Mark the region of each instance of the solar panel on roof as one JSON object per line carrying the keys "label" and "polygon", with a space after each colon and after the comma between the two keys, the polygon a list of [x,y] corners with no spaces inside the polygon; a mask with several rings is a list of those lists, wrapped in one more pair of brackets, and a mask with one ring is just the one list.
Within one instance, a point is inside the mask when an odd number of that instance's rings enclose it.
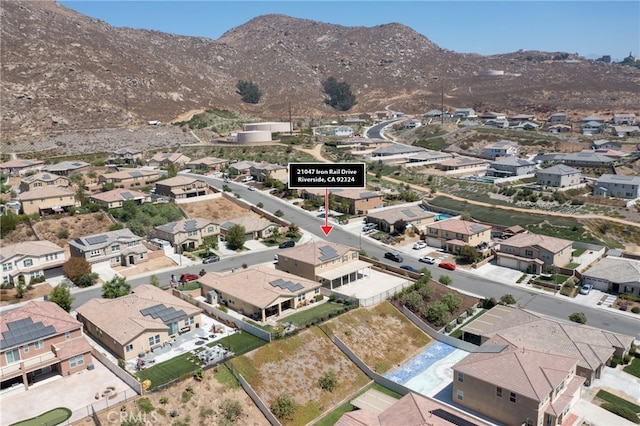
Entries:
{"label": "solar panel on roof", "polygon": [[83,166],[83,163],[75,162],[71,164],[74,166],[77,167]]}
{"label": "solar panel on roof", "polygon": [[132,194],[128,192],[121,192],[121,196],[124,198],[130,199],[128,198],[134,198]]}
{"label": "solar panel on roof", "polygon": [[321,255],[319,259],[323,261],[329,260],[336,257],[338,255],[336,251],[333,247],[329,246],[323,246],[319,248]]}
{"label": "solar panel on roof", "polygon": [[175,321],[175,320],[186,316],[186,313],[182,310],[177,310],[172,307],[168,307],[162,304],[158,304],[153,306],[142,309],[140,313],[145,316],[150,316],[155,319],[159,318],[163,323],[168,324]]}
{"label": "solar panel on roof", "polygon": [[197,221],[192,219],[190,219],[185,221],[185,225],[184,226],[186,231],[196,230],[197,228]]}
{"label": "solar panel on roof", "polygon": [[402,213],[406,215],[408,217],[412,217],[410,218],[416,217],[416,214],[412,211],[408,209],[404,209],[403,211],[402,209]]}
{"label": "solar panel on roof", "polygon": [[485,227],[481,225],[474,224],[470,226],[470,227],[473,232],[479,232],[484,230],[485,228]]}
{"label": "solar panel on roof", "polygon": [[269,283],[274,287],[278,287],[284,289],[286,289],[292,292],[305,288],[300,284],[298,283],[294,283],[290,281],[285,281],[281,278],[278,279]]}
{"label": "solar panel on roof", "polygon": [[56,330],[52,325],[46,326],[41,322],[33,323],[32,318],[25,318],[7,323],[8,330],[2,333],[3,338],[0,342],[0,350],[20,345],[28,342],[35,341],[47,336],[55,334]]}
{"label": "solar panel on roof", "polygon": [[131,177],[139,177],[143,175],[138,171],[133,171],[129,173]]}
{"label": "solar panel on roof", "polygon": [[86,241],[91,245],[100,244],[106,242],[108,239],[109,238],[105,235],[100,235],[96,236],[91,236],[86,238]]}

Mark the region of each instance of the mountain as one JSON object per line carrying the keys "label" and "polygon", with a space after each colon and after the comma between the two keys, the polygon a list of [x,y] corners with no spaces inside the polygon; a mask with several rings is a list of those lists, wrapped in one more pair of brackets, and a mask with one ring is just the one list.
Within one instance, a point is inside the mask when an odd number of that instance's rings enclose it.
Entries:
{"label": "mountain", "polygon": [[[326,106],[321,82],[330,76],[348,83],[358,102],[349,113],[370,112],[392,105],[392,109],[415,115],[440,106],[442,93],[448,108],[462,107],[518,113],[528,112],[543,115],[558,110],[573,111],[577,114],[605,111],[630,111],[639,115],[640,69],[596,62],[557,52],[525,52],[488,56],[461,54],[441,48],[411,28],[395,23],[371,27],[347,27],[278,15],[260,16],[223,34],[218,40],[182,36],[154,31],[112,27],[105,22],[82,15],[51,0],[4,0],[0,3],[1,25],[0,41],[1,57],[2,139],[44,136],[61,132],[139,126],[149,120],[170,121],[189,111],[216,108],[248,113],[268,119],[288,119],[290,107],[294,117],[335,117],[346,114]],[[236,91],[237,80],[255,81],[263,94],[260,104],[244,104]],[[501,76],[481,76],[487,70],[503,71]]]}

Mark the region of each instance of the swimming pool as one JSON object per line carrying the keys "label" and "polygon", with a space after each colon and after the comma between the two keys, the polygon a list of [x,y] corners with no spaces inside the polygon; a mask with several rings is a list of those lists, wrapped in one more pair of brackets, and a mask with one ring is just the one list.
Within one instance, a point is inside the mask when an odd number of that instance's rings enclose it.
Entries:
{"label": "swimming pool", "polygon": [[423,395],[432,396],[452,381],[452,371],[451,367],[460,360],[467,356],[470,353],[438,341],[436,341],[410,360],[391,372],[386,374],[385,377],[410,389]]}
{"label": "swimming pool", "polygon": [[436,221],[440,221],[448,219],[452,217],[452,216],[445,214],[439,214],[434,217],[435,222]]}

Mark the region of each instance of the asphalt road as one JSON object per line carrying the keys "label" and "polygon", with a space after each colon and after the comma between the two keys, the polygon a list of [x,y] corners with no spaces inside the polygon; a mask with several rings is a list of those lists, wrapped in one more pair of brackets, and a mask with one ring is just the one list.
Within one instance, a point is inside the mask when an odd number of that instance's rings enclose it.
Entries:
{"label": "asphalt road", "polygon": [[[445,271],[435,265],[427,265],[405,256],[404,264],[408,264],[420,269],[424,267],[428,268],[435,279],[444,273],[452,278],[452,287],[483,297],[493,297],[497,299],[506,294],[512,294],[520,306],[529,310],[565,321],[572,312],[584,312],[588,320],[588,325],[606,330],[623,333],[640,339],[640,320],[564,300],[559,296],[547,295],[523,288],[492,281],[486,278],[477,276],[463,270]],[[365,250],[368,256],[374,256],[384,262],[396,266],[400,265],[384,258],[384,253],[393,249],[372,241],[368,238],[353,234],[334,224],[332,231],[325,237],[320,227],[324,224],[324,219],[318,218],[306,211],[289,203],[259,191],[249,191],[247,185],[231,182],[226,184],[244,200],[254,204],[262,203],[265,210],[272,212],[280,210],[284,213],[283,219],[296,224],[306,231],[326,240],[353,247],[360,247]],[[204,268],[207,272],[228,270],[241,267],[245,263],[250,265],[272,261],[278,248],[255,253],[243,254],[225,259],[217,263],[177,268],[170,272],[163,272],[155,274],[161,283],[168,283],[172,273],[178,275],[184,272],[196,273]],[[97,288],[75,293],[74,308],[94,297],[100,297],[101,289]],[[223,181],[215,178],[203,177],[207,182],[218,189],[222,189]],[[129,280],[133,288],[141,284],[148,283],[148,278],[143,277]],[[202,175],[190,175],[202,178]]]}

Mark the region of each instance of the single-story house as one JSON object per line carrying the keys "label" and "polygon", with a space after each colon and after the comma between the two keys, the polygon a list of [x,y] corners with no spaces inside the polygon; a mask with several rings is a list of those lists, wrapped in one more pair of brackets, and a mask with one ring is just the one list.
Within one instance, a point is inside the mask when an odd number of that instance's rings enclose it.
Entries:
{"label": "single-story house", "polygon": [[127,188],[139,186],[146,186],[151,184],[160,179],[160,172],[153,170],[131,169],[123,169],[116,172],[108,173],[100,175],[97,182],[101,185],[112,184],[116,187]]}
{"label": "single-story house", "polygon": [[560,155],[558,158],[562,163],[573,166],[592,167],[610,166],[614,161],[613,159],[607,156],[593,150],[587,150],[574,153],[568,153]]}
{"label": "single-story house", "polygon": [[565,123],[567,120],[567,115],[566,113],[558,112],[560,113],[555,113],[549,116],[547,120],[547,122],[552,123]]}
{"label": "single-story house", "polygon": [[137,358],[141,353],[145,353],[169,344],[172,338],[183,332],[199,327],[201,320],[201,309],[150,284],[144,284],[135,288],[131,294],[112,299],[93,298],[76,309],[78,320],[84,324],[85,329],[89,335],[118,358],[127,361]]}
{"label": "single-story house", "polygon": [[91,195],[89,198],[93,203],[99,204],[106,208],[118,208],[122,207],[125,201],[130,200],[134,201],[136,205],[143,205],[141,204],[152,202],[152,198],[149,194],[129,189],[121,188],[117,188],[112,190]]}
{"label": "single-story house", "polygon": [[40,171],[44,166],[44,162],[39,160],[13,159],[5,162],[0,163],[0,173],[4,174],[13,175],[24,175],[29,172],[34,171]]}
{"label": "single-story house", "polygon": [[582,117],[580,121],[583,123],[593,122],[601,124],[603,124],[605,123],[605,119],[595,115],[590,115],[588,116]]}
{"label": "single-story house", "polygon": [[405,222],[408,227],[412,227],[419,232],[426,230],[426,225],[435,221],[435,214],[429,212],[422,208],[421,204],[404,205],[389,207],[384,207],[379,209],[369,210],[366,216],[367,222],[377,224],[377,229],[391,233],[395,231],[394,226],[396,222],[401,220]]}
{"label": "single-story house", "polygon": [[51,165],[45,166],[42,170],[58,175],[63,176],[67,176],[72,173],[87,170],[91,167],[91,164],[86,162],[80,161],[64,161]]}
{"label": "single-story house", "polygon": [[205,157],[191,161],[186,163],[186,167],[192,170],[197,171],[221,171],[225,165],[229,163],[229,160],[225,159],[221,159],[213,157]]}
{"label": "single-story house", "polygon": [[608,139],[603,139],[599,140],[593,141],[591,148],[596,150],[601,149],[605,149],[620,150],[622,149],[622,145],[620,142],[607,140]]}
{"label": "single-story house", "polygon": [[457,108],[454,110],[453,117],[473,118],[477,117],[475,110],[472,108]]}
{"label": "single-story house", "polygon": [[602,259],[597,263],[582,274],[584,284],[592,284],[595,288],[604,292],[610,292],[614,294],[627,294],[640,296],[640,261],[638,260],[608,256]]}
{"label": "single-story house", "polygon": [[616,136],[621,137],[625,137],[640,136],[640,127],[636,125],[613,125],[612,128],[612,133]]}
{"label": "single-story house", "polygon": [[191,158],[183,154],[179,153],[156,153],[152,158],[148,160],[148,165],[154,167],[169,167],[170,164],[174,164],[180,169],[184,168],[186,164],[190,162]]}
{"label": "single-story house", "polygon": [[321,284],[317,282],[262,265],[256,265],[226,273],[210,272],[199,278],[204,294],[215,294],[215,297],[209,297],[210,301],[214,299],[220,304],[240,313],[251,317],[259,321],[266,321],[269,317],[281,315],[285,310],[295,310],[310,303],[315,302],[315,297],[320,294]]}
{"label": "single-story house", "polygon": [[280,229],[280,225],[277,224],[256,216],[241,216],[232,219],[220,224],[220,234],[224,237],[230,228],[236,225],[242,226],[245,230],[245,235],[247,240],[256,240],[270,237],[275,231]]}
{"label": "single-story house", "polygon": [[572,131],[572,126],[563,124],[556,124],[548,127],[548,131],[551,133],[568,133]]}
{"label": "single-story house", "polygon": [[[383,196],[381,192],[354,188],[332,188],[329,192],[336,204],[335,209],[347,214],[365,214],[371,209],[378,208],[383,206]],[[320,203],[324,203],[325,189],[305,188],[300,191],[300,198],[307,199]]]}

